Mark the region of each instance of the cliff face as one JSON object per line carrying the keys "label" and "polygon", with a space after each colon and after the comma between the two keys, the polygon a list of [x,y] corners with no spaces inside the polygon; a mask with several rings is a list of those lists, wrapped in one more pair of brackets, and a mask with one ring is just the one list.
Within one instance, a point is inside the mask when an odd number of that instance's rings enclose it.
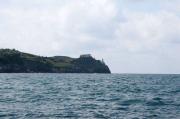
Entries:
{"label": "cliff face", "polygon": [[73,58],[63,56],[47,57],[42,57],[26,53],[23,53],[16,50],[4,49],[0,49],[0,73],[34,73],[32,72],[39,73],[110,73],[108,66],[99,60],[97,60],[91,57],[87,57]]}

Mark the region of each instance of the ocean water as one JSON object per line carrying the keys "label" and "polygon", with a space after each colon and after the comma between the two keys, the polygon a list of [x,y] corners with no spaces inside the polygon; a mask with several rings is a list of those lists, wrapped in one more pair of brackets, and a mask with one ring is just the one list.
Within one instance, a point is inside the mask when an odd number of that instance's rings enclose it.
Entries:
{"label": "ocean water", "polygon": [[23,119],[89,119],[180,119],[180,75],[149,75],[127,74],[0,74],[0,119],[14,119],[18,118]]}

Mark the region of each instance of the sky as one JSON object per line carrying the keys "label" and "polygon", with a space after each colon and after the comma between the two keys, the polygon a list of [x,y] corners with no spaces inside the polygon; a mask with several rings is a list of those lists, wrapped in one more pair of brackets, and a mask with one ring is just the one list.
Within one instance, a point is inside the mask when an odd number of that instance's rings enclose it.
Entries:
{"label": "sky", "polygon": [[80,54],[92,54],[97,59],[101,59],[103,58],[113,73],[180,73],[180,0],[27,0],[0,0],[0,48],[14,48],[21,51],[43,56],[53,56],[58,55],[62,56],[79,57]]}

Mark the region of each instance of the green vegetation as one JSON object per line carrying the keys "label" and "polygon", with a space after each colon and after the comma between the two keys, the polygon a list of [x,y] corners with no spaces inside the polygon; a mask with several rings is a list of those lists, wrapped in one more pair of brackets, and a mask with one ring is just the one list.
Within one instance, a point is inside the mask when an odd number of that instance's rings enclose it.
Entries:
{"label": "green vegetation", "polygon": [[39,73],[37,72],[44,73],[110,73],[110,71],[107,65],[106,65],[102,62],[91,57],[72,58],[64,56],[44,57],[38,56],[31,54],[21,52],[14,49],[13,50],[9,49],[0,49],[0,72],[3,73],[29,73],[34,72]]}

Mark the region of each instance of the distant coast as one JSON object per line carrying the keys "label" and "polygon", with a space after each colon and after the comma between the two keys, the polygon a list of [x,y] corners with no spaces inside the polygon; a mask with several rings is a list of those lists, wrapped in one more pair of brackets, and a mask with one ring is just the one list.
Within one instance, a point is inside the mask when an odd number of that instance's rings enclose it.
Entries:
{"label": "distant coast", "polygon": [[24,53],[14,49],[0,49],[0,73],[111,73],[111,72],[109,68],[104,62],[104,61],[97,60],[94,58],[89,54],[82,55],[78,58],[73,58],[65,56],[44,57],[26,53]]}

